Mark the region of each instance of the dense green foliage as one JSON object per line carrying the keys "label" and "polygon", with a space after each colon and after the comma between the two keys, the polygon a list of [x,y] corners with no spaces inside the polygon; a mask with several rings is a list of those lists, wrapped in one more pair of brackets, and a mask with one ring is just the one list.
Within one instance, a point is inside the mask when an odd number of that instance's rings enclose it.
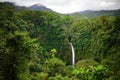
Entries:
{"label": "dense green foliage", "polygon": [[[63,15],[56,13],[52,12],[36,11],[25,10],[21,10],[17,8],[12,4],[8,3],[0,3],[0,80],[119,80],[120,78],[120,63],[119,65],[120,59],[120,16],[103,16],[91,19],[84,17],[81,18],[71,17],[67,15]],[[75,58],[76,66],[74,70],[71,65],[72,63],[71,56],[71,49],[69,43],[70,41],[73,45],[75,50]]]}
{"label": "dense green foliage", "polygon": [[90,66],[88,67],[90,68],[85,69],[87,68],[84,68],[80,67],[79,69],[75,69],[73,72],[74,75],[80,80],[106,80],[107,78],[107,69],[104,67],[100,65],[96,67]]}

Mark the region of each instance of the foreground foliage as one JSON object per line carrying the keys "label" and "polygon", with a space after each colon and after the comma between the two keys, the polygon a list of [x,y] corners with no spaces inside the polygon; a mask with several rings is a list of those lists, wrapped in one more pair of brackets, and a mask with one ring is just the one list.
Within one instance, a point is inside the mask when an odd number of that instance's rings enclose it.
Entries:
{"label": "foreground foliage", "polygon": [[89,68],[85,69],[87,68],[83,68],[81,67],[77,69],[76,68],[73,72],[73,76],[74,74],[78,79],[83,80],[107,80],[107,69],[101,65],[95,67],[93,66],[89,66]]}

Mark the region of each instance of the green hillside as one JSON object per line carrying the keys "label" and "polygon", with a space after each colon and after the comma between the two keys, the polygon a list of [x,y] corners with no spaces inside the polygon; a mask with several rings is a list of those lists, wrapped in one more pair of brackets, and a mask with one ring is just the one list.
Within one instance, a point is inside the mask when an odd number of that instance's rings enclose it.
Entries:
{"label": "green hillside", "polygon": [[103,16],[119,16],[120,14],[120,9],[116,9],[118,10],[104,10],[94,11],[88,10],[74,13],[70,14],[70,16],[75,17],[82,18],[83,16],[86,17],[91,18]]}

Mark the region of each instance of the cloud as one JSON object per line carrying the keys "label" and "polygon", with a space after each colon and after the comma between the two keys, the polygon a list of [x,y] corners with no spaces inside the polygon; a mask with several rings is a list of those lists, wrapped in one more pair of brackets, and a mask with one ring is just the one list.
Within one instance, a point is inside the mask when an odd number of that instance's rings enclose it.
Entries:
{"label": "cloud", "polygon": [[55,0],[57,1],[51,0],[44,0],[43,3],[43,4],[52,9],[58,12],[63,13],[69,13],[81,11],[86,10],[100,10],[105,9],[103,10],[115,9],[119,9],[120,7],[119,2],[120,4],[120,0]]}
{"label": "cloud", "polygon": [[120,0],[1,0],[4,1],[14,2],[18,5],[25,6],[29,6],[37,3],[41,3],[47,7],[50,8],[55,11],[62,13],[69,13],[81,11],[86,10],[100,10],[105,9],[103,10],[115,9],[119,9],[120,7],[119,2],[120,4]]}
{"label": "cloud", "polygon": [[107,6],[111,6],[115,4],[114,2],[101,2],[101,5],[106,7]]}

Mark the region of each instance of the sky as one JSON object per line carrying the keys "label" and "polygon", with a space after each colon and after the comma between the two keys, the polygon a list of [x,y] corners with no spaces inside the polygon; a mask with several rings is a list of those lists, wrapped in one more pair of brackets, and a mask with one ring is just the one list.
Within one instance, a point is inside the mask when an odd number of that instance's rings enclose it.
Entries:
{"label": "sky", "polygon": [[0,0],[0,2],[4,2],[5,1],[9,2],[13,2],[18,5],[23,6],[30,6],[36,4],[42,4],[47,7],[53,10],[54,11],[58,12],[59,13],[64,13],[62,14],[67,13],[71,13],[87,10],[109,10],[120,9],[120,0]]}

